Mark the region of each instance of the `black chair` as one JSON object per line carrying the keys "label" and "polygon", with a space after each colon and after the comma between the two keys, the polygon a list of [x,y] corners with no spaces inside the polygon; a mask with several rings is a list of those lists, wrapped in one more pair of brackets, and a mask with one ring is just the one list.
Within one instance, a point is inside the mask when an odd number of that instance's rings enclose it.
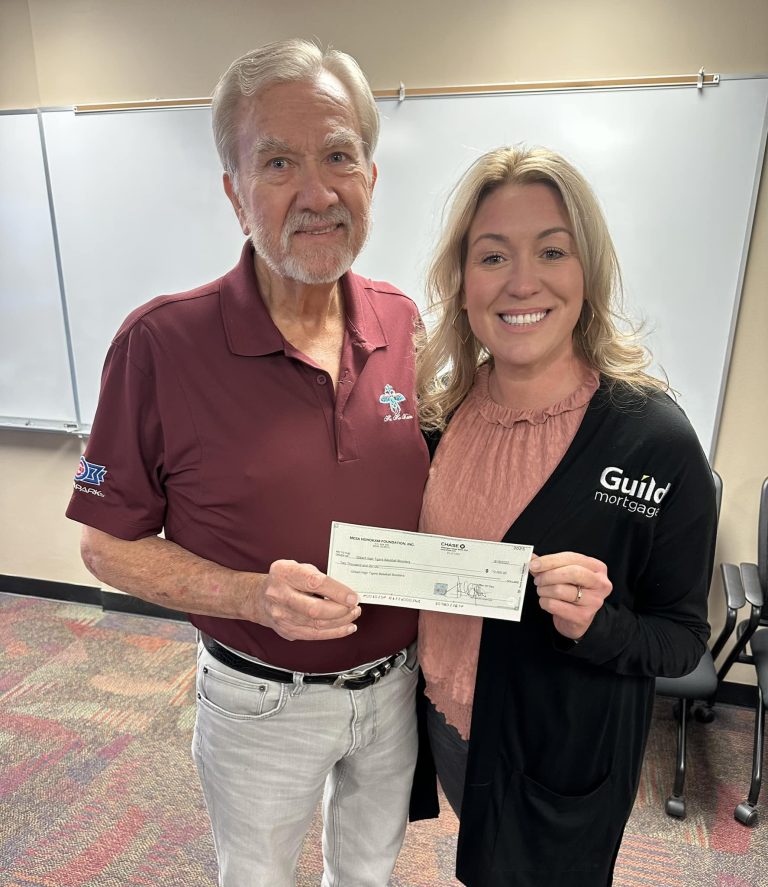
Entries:
{"label": "black chair", "polygon": [[[746,601],[750,606],[749,617],[738,624],[736,645],[727,658],[721,670],[723,677],[734,662],[754,665],[757,673],[756,705],[751,784],[747,800],[737,805],[734,811],[735,819],[745,825],[754,826],[758,819],[757,803],[761,788],[766,709],[768,705],[768,478],[762,484],[758,521],[757,563],[742,563],[734,581],[738,580]],[[745,652],[748,643],[752,653]]]}
{"label": "black chair", "polygon": [[[665,809],[668,815],[685,819],[686,803],[683,795],[686,765],[687,724],[692,712],[698,721],[709,722],[715,718],[711,707],[722,676],[715,668],[715,661],[733,632],[739,610],[744,604],[744,595],[736,566],[723,564],[722,569],[724,591],[726,600],[726,620],[723,628],[711,649],[706,649],[695,670],[685,676],[672,678],[660,677],[656,679],[656,694],[676,699],[677,741],[676,768],[672,793],[666,800]],[[718,516],[722,498],[722,481],[718,473],[713,470]],[[703,706],[694,710],[695,701],[705,702]]]}

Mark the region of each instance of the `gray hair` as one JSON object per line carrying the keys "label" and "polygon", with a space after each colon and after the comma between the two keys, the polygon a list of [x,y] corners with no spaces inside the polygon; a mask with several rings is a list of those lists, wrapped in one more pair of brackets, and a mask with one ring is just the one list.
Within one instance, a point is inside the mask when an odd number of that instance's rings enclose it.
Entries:
{"label": "gray hair", "polygon": [[325,72],[333,74],[348,91],[359,124],[365,158],[370,165],[379,136],[379,115],[371,89],[360,67],[350,55],[330,48],[324,51],[314,43],[299,38],[267,44],[236,59],[221,77],[214,91],[212,102],[213,130],[216,145],[225,172],[236,182],[237,174],[237,159],[236,142],[238,123],[238,108],[243,97],[250,97],[274,84],[295,81],[310,80]]}

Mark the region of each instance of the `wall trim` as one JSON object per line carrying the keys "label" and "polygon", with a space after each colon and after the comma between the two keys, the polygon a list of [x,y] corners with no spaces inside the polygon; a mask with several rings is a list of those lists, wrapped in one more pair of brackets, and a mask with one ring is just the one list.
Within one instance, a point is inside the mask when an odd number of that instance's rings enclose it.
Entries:
{"label": "wall trim", "polygon": [[23,577],[4,575],[0,575],[0,591],[20,595],[28,595],[42,598],[88,604],[101,605],[101,589],[97,587]]}
{"label": "wall trim", "polygon": [[103,589],[97,586],[91,586],[5,575],[0,575],[0,592],[22,595],[26,595],[66,602],[82,603],[101,606],[102,610],[171,619],[186,622],[187,618],[184,613],[157,605],[120,592]]}

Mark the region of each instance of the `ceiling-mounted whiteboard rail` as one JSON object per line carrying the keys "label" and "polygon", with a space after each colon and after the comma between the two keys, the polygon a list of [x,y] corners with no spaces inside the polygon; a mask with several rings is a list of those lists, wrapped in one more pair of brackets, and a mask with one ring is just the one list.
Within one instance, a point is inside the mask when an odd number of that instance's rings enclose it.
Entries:
{"label": "ceiling-mounted whiteboard rail", "polygon": [[[631,89],[653,87],[692,87],[717,86],[720,82],[720,74],[706,74],[702,68],[695,74],[664,75],[630,78],[612,78],[565,81],[517,82],[501,84],[419,87],[406,88],[402,80],[396,89],[372,90],[375,98],[398,98],[401,102],[410,97],[466,94],[471,95],[523,92],[538,92],[591,89]],[[74,111],[79,114],[188,107],[205,107],[211,104],[211,97],[177,99],[158,99],[105,103],[93,103],[74,105]]]}
{"label": "ceiling-mounted whiteboard rail", "polygon": [[702,68],[695,74],[666,75],[631,78],[614,78],[565,81],[514,82],[503,84],[491,84],[468,86],[407,87],[402,81],[397,89],[375,90],[374,95],[378,98],[397,98],[401,101],[410,97],[526,93],[533,93],[607,89],[667,88],[716,86],[720,84],[721,74],[705,74]]}

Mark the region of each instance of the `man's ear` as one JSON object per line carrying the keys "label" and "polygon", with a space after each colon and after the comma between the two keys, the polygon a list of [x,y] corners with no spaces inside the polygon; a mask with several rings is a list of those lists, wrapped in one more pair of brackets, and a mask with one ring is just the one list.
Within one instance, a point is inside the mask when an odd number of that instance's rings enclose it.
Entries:
{"label": "man's ear", "polygon": [[371,172],[369,190],[372,195],[378,176],[378,172],[376,164],[372,162],[371,167]]}
{"label": "man's ear", "polygon": [[223,185],[226,194],[232,204],[243,232],[247,236],[251,234],[242,205],[238,196],[232,180],[228,173],[223,173]]}

